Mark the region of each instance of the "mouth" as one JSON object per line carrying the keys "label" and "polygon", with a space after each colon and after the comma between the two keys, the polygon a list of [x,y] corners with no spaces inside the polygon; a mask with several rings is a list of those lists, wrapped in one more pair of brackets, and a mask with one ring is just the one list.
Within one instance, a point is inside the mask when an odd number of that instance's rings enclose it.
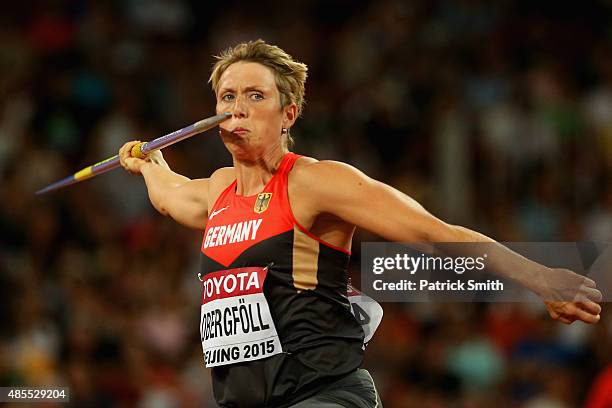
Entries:
{"label": "mouth", "polygon": [[236,127],[230,132],[233,134],[242,136],[246,135],[249,131],[250,130],[240,127]]}

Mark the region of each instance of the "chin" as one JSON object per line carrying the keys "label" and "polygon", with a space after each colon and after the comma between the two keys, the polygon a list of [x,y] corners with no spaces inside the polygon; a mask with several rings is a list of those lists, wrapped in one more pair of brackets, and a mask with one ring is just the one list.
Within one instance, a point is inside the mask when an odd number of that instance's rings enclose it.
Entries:
{"label": "chin", "polygon": [[233,142],[228,142],[224,144],[234,159],[243,162],[255,162],[257,159],[257,154],[255,150],[251,148],[246,148],[245,144],[241,143],[240,144]]}

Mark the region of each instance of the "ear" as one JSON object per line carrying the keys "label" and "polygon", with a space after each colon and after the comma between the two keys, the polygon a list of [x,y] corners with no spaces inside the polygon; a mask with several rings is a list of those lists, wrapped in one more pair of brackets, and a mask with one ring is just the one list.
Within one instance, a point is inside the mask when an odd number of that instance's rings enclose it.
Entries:
{"label": "ear", "polygon": [[298,111],[297,106],[294,102],[283,108],[283,122],[282,127],[287,129],[291,128],[297,119],[297,113]]}

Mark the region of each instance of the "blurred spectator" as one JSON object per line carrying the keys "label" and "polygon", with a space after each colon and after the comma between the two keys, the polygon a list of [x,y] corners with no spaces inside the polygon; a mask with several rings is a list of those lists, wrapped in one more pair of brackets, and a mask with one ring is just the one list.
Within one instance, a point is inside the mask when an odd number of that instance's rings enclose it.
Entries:
{"label": "blurred spectator", "polygon": [[[150,140],[212,114],[215,102],[207,82],[213,54],[236,42],[260,37],[278,44],[310,66],[306,110],[294,130],[297,152],[319,158],[345,161],[413,196],[442,219],[478,229],[501,241],[612,241],[612,63],[609,1],[578,3],[467,0],[428,2],[379,1],[295,2],[288,8],[266,1],[251,5],[231,1],[217,4],[186,0],[95,2],[58,0],[7,3],[0,18],[0,297],[0,385],[69,385],[73,406],[214,407],[209,373],[204,367],[198,331],[199,283],[197,276],[200,233],[188,231],[154,213],[141,180],[119,171],[40,198],[32,194],[39,188],[114,153],[128,139]],[[366,354],[366,367],[372,372],[386,407],[538,407],[607,406],[610,394],[610,309],[602,311],[602,322],[591,330],[576,324],[567,330],[543,317],[543,308],[517,304],[385,304],[385,317]],[[231,164],[216,134],[208,133],[172,147],[164,153],[173,168],[190,177],[205,177],[218,167]],[[376,239],[366,232],[358,232],[351,272],[359,280],[359,241]],[[595,265],[598,278],[605,282],[605,267]]]}

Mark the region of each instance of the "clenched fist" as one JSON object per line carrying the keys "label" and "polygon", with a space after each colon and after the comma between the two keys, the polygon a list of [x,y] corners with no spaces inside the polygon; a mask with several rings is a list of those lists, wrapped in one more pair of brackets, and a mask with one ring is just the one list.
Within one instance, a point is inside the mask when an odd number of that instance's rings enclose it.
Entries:
{"label": "clenched fist", "polygon": [[133,147],[141,142],[136,140],[125,143],[120,149],[119,152],[120,163],[123,168],[132,174],[141,174],[141,169],[144,164],[151,162],[167,167],[167,165],[160,150],[156,150],[149,153],[145,159],[130,156]]}

